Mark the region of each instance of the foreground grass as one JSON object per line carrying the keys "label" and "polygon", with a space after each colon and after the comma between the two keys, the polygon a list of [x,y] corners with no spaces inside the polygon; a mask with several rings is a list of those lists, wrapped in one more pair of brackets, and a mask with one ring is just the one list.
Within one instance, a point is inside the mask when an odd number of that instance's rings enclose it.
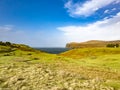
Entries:
{"label": "foreground grass", "polygon": [[120,49],[108,49],[102,48],[104,49],[78,49],[69,51],[59,55],[52,54],[48,54],[43,52],[34,51],[27,51],[17,50],[10,52],[5,52],[0,53],[0,88],[5,89],[5,88],[11,90],[120,90]]}

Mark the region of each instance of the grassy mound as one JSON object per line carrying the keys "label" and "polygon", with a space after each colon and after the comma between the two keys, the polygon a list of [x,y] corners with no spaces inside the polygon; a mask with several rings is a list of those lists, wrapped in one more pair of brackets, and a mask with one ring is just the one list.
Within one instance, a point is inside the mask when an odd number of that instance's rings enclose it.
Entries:
{"label": "grassy mound", "polygon": [[4,42],[0,41],[0,52],[9,51],[7,52],[18,49],[20,50],[27,51],[34,51],[34,49],[26,45],[22,44],[17,44],[8,42]]}
{"label": "grassy mound", "polygon": [[80,58],[92,57],[97,56],[110,55],[116,54],[120,54],[120,48],[82,48],[78,49],[73,49],[60,54],[61,55],[66,57],[75,58],[79,59]]}

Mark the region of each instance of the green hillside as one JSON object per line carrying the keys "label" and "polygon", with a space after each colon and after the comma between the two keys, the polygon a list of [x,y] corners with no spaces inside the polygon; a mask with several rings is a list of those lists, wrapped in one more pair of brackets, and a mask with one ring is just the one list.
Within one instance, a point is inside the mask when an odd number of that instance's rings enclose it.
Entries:
{"label": "green hillside", "polygon": [[4,53],[5,50],[12,51],[17,49],[25,51],[33,51],[35,50],[27,45],[21,44],[17,44],[9,42],[4,42],[0,41],[0,51],[3,51]]}
{"label": "green hillside", "polygon": [[[14,90],[120,90],[120,49],[118,48],[92,48],[74,49],[58,55],[54,54],[50,54],[35,50],[25,45],[15,44],[20,47],[14,47],[14,49],[12,45],[0,45],[0,89],[5,90],[3,89]],[[24,45],[24,50],[23,48],[21,49]]]}
{"label": "green hillside", "polygon": [[61,53],[62,56],[69,57],[74,59],[75,57],[75,59],[78,58],[79,59],[80,58],[93,57],[102,56],[107,55],[111,55],[120,54],[120,48],[77,48],[79,49],[74,49],[67,51],[63,53]]}

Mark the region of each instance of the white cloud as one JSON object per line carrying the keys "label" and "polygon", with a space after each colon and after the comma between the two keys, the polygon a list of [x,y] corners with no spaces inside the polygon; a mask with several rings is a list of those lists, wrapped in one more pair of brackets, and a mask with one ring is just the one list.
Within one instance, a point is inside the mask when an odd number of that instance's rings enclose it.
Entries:
{"label": "white cloud", "polygon": [[14,26],[12,25],[3,25],[5,26],[0,26],[0,32],[7,32],[12,30]]}
{"label": "white cloud", "polygon": [[109,10],[105,10],[104,13],[109,13]]}
{"label": "white cloud", "polygon": [[73,1],[72,0],[68,0],[67,4],[66,2],[64,6],[66,8],[67,8],[70,15],[70,16],[74,17],[79,16],[89,16],[94,13],[98,10],[108,5],[113,3],[117,3],[120,2],[120,0],[92,0],[86,1],[86,2],[82,4],[78,3],[73,3]]}
{"label": "white cloud", "polygon": [[114,11],[118,9],[114,8],[111,10]]}
{"label": "white cloud", "polygon": [[107,14],[111,13],[116,10],[118,9],[115,8],[113,8],[109,10],[107,9],[103,12],[106,14]]}
{"label": "white cloud", "polygon": [[116,0],[115,4],[116,4],[120,3],[120,0]]}
{"label": "white cloud", "polygon": [[56,29],[62,30],[60,31],[64,32],[64,36],[65,36],[68,42],[72,42],[74,41],[78,42],[90,40],[113,40],[120,39],[120,13],[116,14],[118,15],[112,17],[112,18],[101,20],[103,21],[98,21],[94,23],[86,25],[87,26],[69,26],[59,27]]}

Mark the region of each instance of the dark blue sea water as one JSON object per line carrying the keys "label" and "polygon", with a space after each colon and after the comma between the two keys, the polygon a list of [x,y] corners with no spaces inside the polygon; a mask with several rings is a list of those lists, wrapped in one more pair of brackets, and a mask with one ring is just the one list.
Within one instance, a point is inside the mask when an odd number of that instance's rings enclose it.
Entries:
{"label": "dark blue sea water", "polygon": [[43,51],[49,53],[53,54],[57,54],[70,50],[69,48],[35,48],[35,49]]}

